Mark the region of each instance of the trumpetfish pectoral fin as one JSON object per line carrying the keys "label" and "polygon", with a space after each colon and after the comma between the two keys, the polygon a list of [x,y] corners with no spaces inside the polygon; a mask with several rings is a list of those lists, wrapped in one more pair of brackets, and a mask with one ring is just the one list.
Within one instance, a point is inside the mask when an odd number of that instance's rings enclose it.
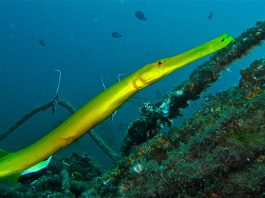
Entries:
{"label": "trumpetfish pectoral fin", "polygon": [[42,161],[35,165],[27,169],[20,174],[21,176],[24,175],[32,173],[37,172],[47,167],[50,162],[52,158],[52,156],[51,156],[46,160]]}
{"label": "trumpetfish pectoral fin", "polygon": [[27,169],[21,173],[17,181],[23,184],[28,184],[32,185],[32,183],[36,182],[45,172],[46,167],[48,166],[52,158],[52,156],[49,157],[49,158],[43,161],[42,161],[35,165]]}

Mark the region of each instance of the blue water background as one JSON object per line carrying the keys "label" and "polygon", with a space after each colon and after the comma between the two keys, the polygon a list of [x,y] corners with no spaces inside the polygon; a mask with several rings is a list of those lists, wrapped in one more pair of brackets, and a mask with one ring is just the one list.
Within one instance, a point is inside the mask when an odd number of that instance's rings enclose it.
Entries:
{"label": "blue water background", "polygon": [[[0,4],[0,104],[0,131],[4,130],[31,109],[52,99],[55,93],[58,77],[58,73],[53,70],[58,67],[62,72],[62,79],[60,91],[60,96],[68,101],[77,108],[102,91],[101,76],[107,87],[117,82],[117,75],[121,73],[128,74],[146,64],[161,58],[172,56],[205,42],[224,33],[228,33],[236,37],[242,32],[264,19],[265,1],[134,1],[72,1],[14,1],[2,0]],[[126,128],[132,120],[138,116],[140,103],[144,101],[159,102],[158,95],[164,94],[177,84],[187,79],[192,70],[210,57],[207,57],[181,69],[155,84],[143,90],[133,99],[119,109],[113,122],[109,119],[101,126],[96,129],[114,149],[118,150]],[[46,134],[56,125],[71,115],[59,106],[55,115],[49,110],[34,117],[20,127],[11,135],[0,143],[1,148],[11,151],[20,149],[32,143]],[[224,71],[220,80],[206,92],[211,93],[224,90],[238,83],[240,69],[247,67],[251,62],[258,58],[264,57],[265,46],[255,48],[248,56],[230,66],[230,71]],[[111,166],[111,161],[85,134],[78,145],[72,145],[58,153],[62,155],[67,155],[73,151],[83,153],[87,153],[95,158],[104,167]],[[192,102],[190,107],[184,111],[184,118],[190,116],[198,107],[202,100]],[[143,11],[147,18],[146,22],[139,20],[133,14],[138,10]],[[123,36],[119,38],[112,38],[111,33],[115,31],[120,32]],[[46,46],[40,46],[39,39],[45,40]],[[175,119],[173,123],[178,124],[183,119]],[[214,13],[212,19],[207,19],[210,12]]]}

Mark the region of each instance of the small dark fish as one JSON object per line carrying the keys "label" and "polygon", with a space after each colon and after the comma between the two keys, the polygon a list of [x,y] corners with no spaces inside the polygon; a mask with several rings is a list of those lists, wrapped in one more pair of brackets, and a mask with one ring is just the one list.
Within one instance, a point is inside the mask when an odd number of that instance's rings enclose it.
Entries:
{"label": "small dark fish", "polygon": [[213,12],[211,11],[208,15],[208,19],[211,20],[213,17]]}
{"label": "small dark fish", "polygon": [[41,39],[40,38],[39,43],[40,45],[44,47],[45,45],[46,47],[46,43],[45,40]]}
{"label": "small dark fish", "polygon": [[135,14],[136,18],[138,18],[138,19],[143,21],[147,20],[147,19],[142,11],[136,11]]}
{"label": "small dark fish", "polygon": [[112,32],[111,36],[114,38],[121,38],[122,36],[122,34],[118,32]]}

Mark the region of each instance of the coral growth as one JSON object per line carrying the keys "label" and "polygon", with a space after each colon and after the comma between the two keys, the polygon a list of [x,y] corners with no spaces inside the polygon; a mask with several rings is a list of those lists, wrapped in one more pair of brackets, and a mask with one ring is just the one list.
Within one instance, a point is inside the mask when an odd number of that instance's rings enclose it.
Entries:
{"label": "coral growth", "polygon": [[[111,183],[108,185],[111,193],[106,191],[100,196],[135,197],[169,197],[178,195],[192,197],[253,197],[264,196],[265,189],[265,185],[264,181],[265,177],[265,126],[264,122],[265,114],[265,58],[254,62],[249,69],[242,70],[243,75],[238,87],[234,87],[215,96],[209,96],[205,103],[197,113],[190,119],[185,121],[181,127],[171,129],[168,134],[156,136],[149,141],[137,147],[130,155],[127,159],[127,163],[122,162],[116,173],[110,176],[111,172],[107,175],[113,181],[121,181],[118,183]],[[129,171],[136,163],[142,165],[142,171],[137,173]],[[248,95],[257,89],[261,91],[253,93],[253,97],[249,99]]]}
{"label": "coral growth", "polygon": [[[212,56],[210,60],[201,65],[193,71],[188,80],[187,80],[173,90],[166,96],[166,100],[170,97],[169,112],[167,116],[159,110],[161,106],[162,102],[155,104],[148,104],[152,107],[153,111],[141,111],[142,113],[141,117],[134,121],[129,128],[120,150],[123,155],[127,156],[131,152],[132,148],[144,142],[159,133],[161,128],[165,123],[169,123],[171,119],[181,115],[179,110],[188,106],[189,101],[198,99],[201,93],[213,83],[217,81],[222,71],[226,69],[231,63],[245,55],[254,47],[260,44],[265,38],[265,22],[258,22],[256,27],[251,28],[243,33],[226,47],[222,49]],[[141,109],[146,109],[144,105]],[[255,90],[252,91],[255,95]],[[256,90],[257,93],[260,90]],[[252,95],[248,96],[252,98]]]}
{"label": "coral growth", "polygon": [[16,198],[29,197],[78,197],[89,188],[89,182],[101,175],[101,168],[95,164],[95,163],[89,156],[73,153],[71,157],[65,158],[61,158],[54,156],[44,175],[29,185],[15,184],[17,185],[11,184],[0,185],[0,197],[14,197]]}
{"label": "coral growth", "polygon": [[252,48],[265,39],[265,22],[258,22],[256,27],[250,29],[241,35],[230,45],[213,56],[211,60],[202,65],[192,73],[190,78],[167,95],[164,100],[157,104],[145,103],[141,109],[141,117],[132,123],[129,128],[121,149],[121,157],[113,152],[109,152],[109,147],[102,146],[111,157],[117,161],[114,167],[103,174],[90,157],[74,153],[71,157],[62,159],[55,156],[45,174],[29,186],[20,184],[9,186],[5,184],[0,184],[0,197],[265,197],[265,126],[264,122],[265,114],[265,59],[254,61],[250,67],[241,71],[241,79],[238,85],[213,96],[207,96],[199,111],[177,128],[171,128],[168,133],[162,135],[160,132],[165,123],[171,126],[171,119],[179,115],[181,108],[187,107],[189,101],[199,98],[201,93],[217,80],[223,70],[233,61],[243,56]]}

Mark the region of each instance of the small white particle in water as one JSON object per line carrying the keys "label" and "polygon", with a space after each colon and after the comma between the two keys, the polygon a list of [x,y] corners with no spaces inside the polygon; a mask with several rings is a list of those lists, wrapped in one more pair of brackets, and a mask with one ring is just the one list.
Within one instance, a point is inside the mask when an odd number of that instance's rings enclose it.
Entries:
{"label": "small white particle in water", "polygon": [[183,90],[179,90],[175,91],[175,92],[177,96],[181,96],[183,94]]}

